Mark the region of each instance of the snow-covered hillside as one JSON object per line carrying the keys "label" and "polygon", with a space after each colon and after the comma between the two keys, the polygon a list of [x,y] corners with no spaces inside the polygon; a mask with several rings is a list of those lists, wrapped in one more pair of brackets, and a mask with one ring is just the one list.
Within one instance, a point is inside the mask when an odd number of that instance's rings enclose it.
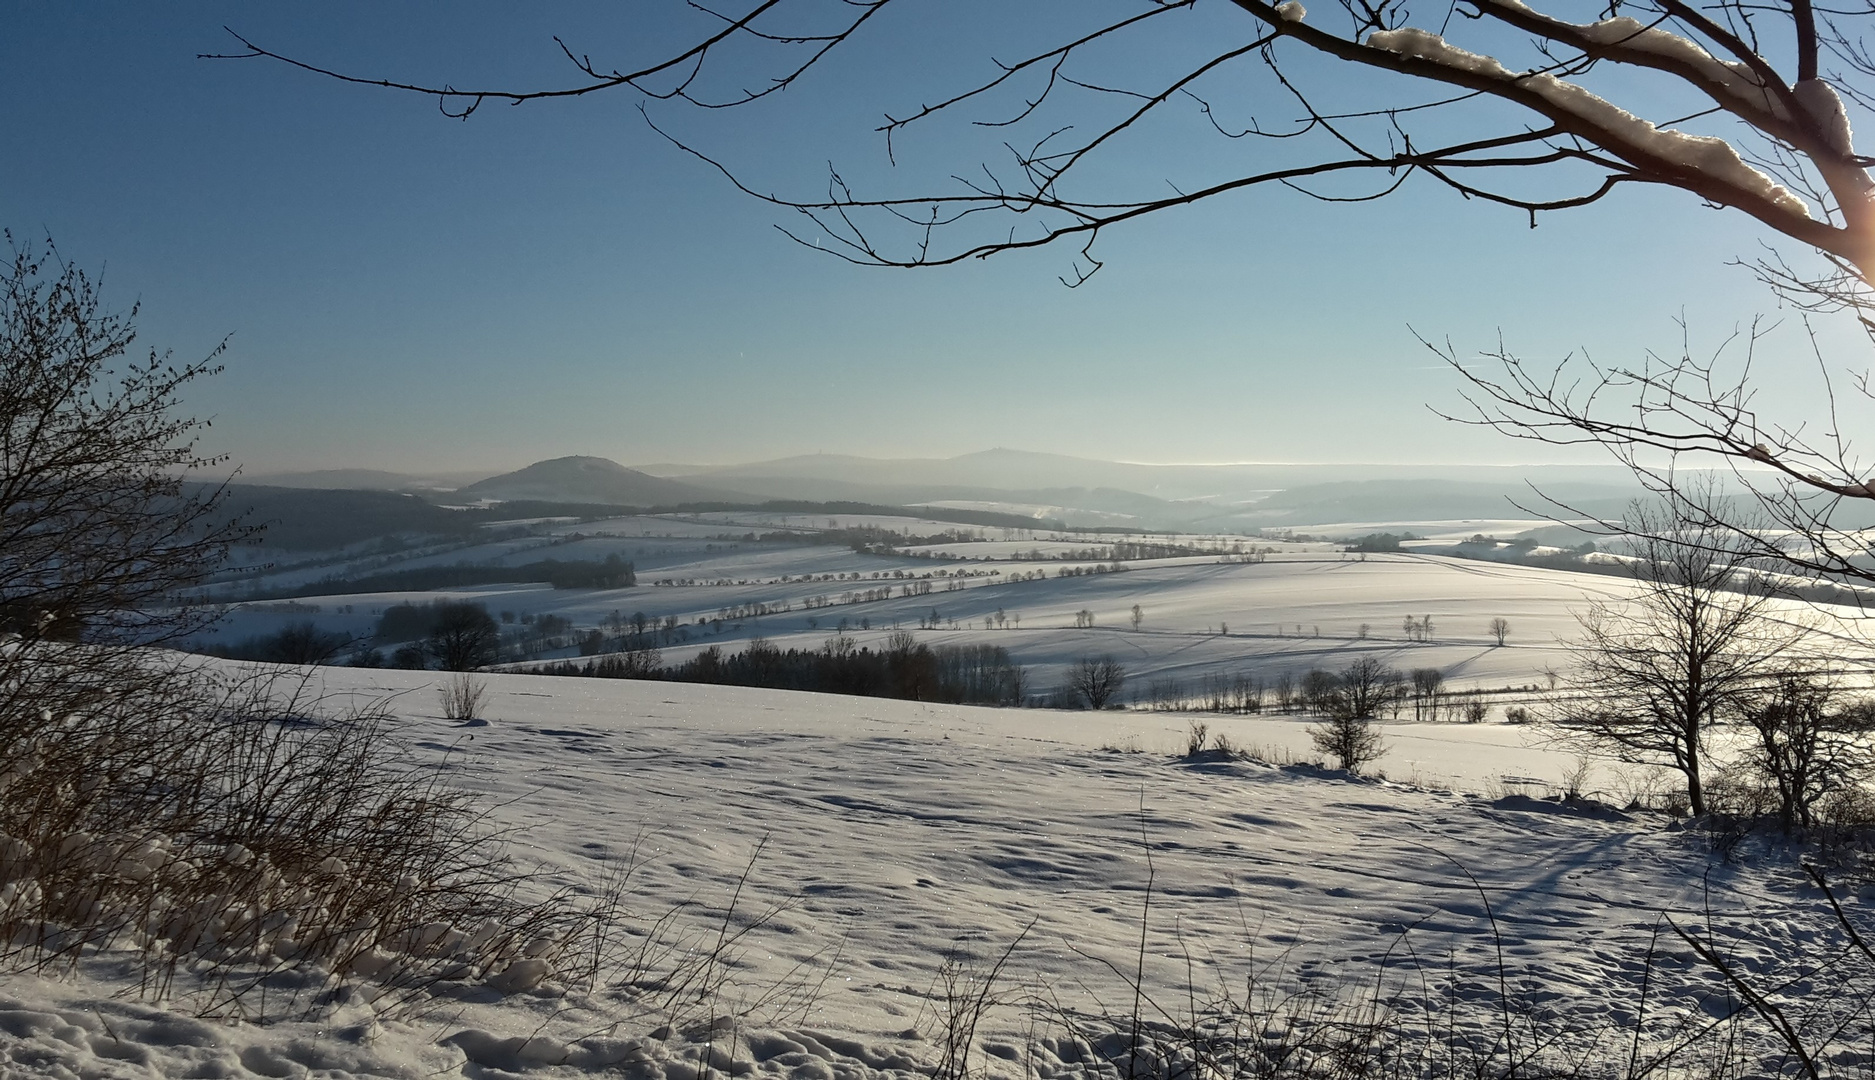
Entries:
{"label": "snow-covered hillside", "polygon": [[[1628,1045],[1650,947],[1662,912],[1714,929],[1741,965],[1765,975],[1819,937],[1818,903],[1780,852],[1732,863],[1656,816],[1576,811],[1538,798],[1530,780],[1559,782],[1571,759],[1504,726],[1392,726],[1388,775],[1419,774],[1423,788],[1239,761],[1183,760],[1184,723],[1159,714],[997,710],[717,687],[495,674],[483,723],[439,718],[434,673],[321,669],[311,674],[328,696],[388,703],[415,755],[451,754],[459,782],[485,795],[550,881],[591,887],[627,863],[633,926],[700,953],[732,935],[715,975],[673,1015],[646,1010],[642,986],[573,994],[556,982],[505,999],[485,990],[440,998],[411,1016],[379,1017],[361,1000],[336,1003],[325,1016],[252,1027],[189,1020],[187,995],[163,1007],[142,1002],[106,958],[72,981],[0,980],[0,1074],[79,1076],[628,1076],[645,1080],[696,1080],[700,1073],[817,1079],[928,1075],[944,1054],[946,976],[979,977],[1015,942],[968,1066],[996,1077],[1126,1077],[1111,1039],[1077,1043],[1054,1025],[1072,1015],[1089,1035],[1124,1033],[1139,972],[1150,1022],[1187,1016],[1215,993],[1257,986],[1338,994],[1369,984],[1383,959],[1413,992],[1396,1005],[1409,1020],[1453,1005],[1461,1027],[1505,1023],[1487,1002],[1500,986],[1569,1037]],[[1648,1045],[1725,1004],[1715,977],[1677,961],[1657,965],[1644,1016]],[[1301,748],[1299,719],[1212,717],[1238,745]],[[1591,783],[1612,790],[1625,781],[1606,769]],[[1047,1016],[1019,1006],[1023,997],[1048,1001]]]}

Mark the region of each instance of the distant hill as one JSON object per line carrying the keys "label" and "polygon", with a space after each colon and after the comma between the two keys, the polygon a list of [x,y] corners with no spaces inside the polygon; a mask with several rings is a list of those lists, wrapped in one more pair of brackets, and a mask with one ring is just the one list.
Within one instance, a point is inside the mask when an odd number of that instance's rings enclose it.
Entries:
{"label": "distant hill", "polygon": [[268,478],[283,486],[324,489],[343,487],[415,492],[431,498],[447,486],[455,490],[443,500],[454,504],[498,503],[505,518],[522,502],[551,503],[582,517],[582,506],[643,508],[728,503],[747,505],[775,500],[913,506],[933,503],[1049,519],[1075,525],[1199,531],[1291,527],[1347,522],[1521,517],[1509,502],[1534,500],[1529,484],[1593,513],[1616,513],[1636,489],[1627,473],[1613,466],[1585,466],[1251,463],[1157,465],[1107,461],[996,448],[950,458],[875,459],[849,455],[818,454],[736,465],[701,466],[661,463],[632,469],[602,457],[574,456],[538,462],[519,470],[457,486],[394,471],[328,470]]}
{"label": "distant hill", "polygon": [[946,458],[877,459],[837,454],[819,454],[732,465],[699,466],[662,463],[643,467],[646,472],[692,484],[731,487],[766,498],[851,499],[886,501],[995,498],[985,491],[1022,492],[1085,490],[1089,492],[1122,491],[1170,502],[1205,500],[1224,506],[1256,502],[1281,489],[1365,480],[1444,481],[1514,487],[1529,479],[1543,486],[1572,483],[1627,485],[1631,479],[1620,466],[1438,465],[1407,463],[1280,463],[1148,464],[1095,460],[1064,455],[1000,448]]}
{"label": "distant hill", "polygon": [[301,489],[330,490],[338,489],[400,492],[449,490],[481,478],[481,473],[456,473],[425,476],[373,469],[328,469],[300,472],[286,472],[242,477],[243,481],[251,485]]}
{"label": "distant hill", "polygon": [[1337,523],[1485,519],[1528,516],[1561,511],[1544,500],[1544,494],[1584,514],[1619,518],[1629,499],[1642,494],[1637,486],[1626,488],[1613,485],[1567,483],[1541,484],[1539,494],[1529,486],[1433,480],[1378,480],[1305,485],[1278,492],[1231,515],[1240,523],[1261,527],[1303,526]]}
{"label": "distant hill", "polygon": [[637,504],[599,504],[585,500],[509,500],[490,507],[463,510],[438,505],[413,494],[384,491],[304,488],[239,484],[229,486],[224,512],[265,528],[259,542],[262,547],[294,551],[330,551],[386,536],[469,539],[485,527],[535,518],[574,518],[618,516],[643,508]]}
{"label": "distant hill", "polygon": [[[1121,489],[1053,488],[1037,489],[920,483],[870,483],[809,477],[741,475],[734,479],[735,486],[752,499],[814,502],[853,502],[898,506],[982,504],[980,508],[1015,514],[1028,514],[1079,526],[1131,525],[1144,528],[1166,528],[1213,511],[1209,506],[1177,504]],[[699,476],[686,481],[715,486],[718,478]]]}
{"label": "distant hill", "polygon": [[229,514],[244,514],[250,523],[263,526],[261,546],[286,550],[330,550],[387,535],[408,534],[458,536],[471,535],[481,522],[471,516],[431,504],[411,495],[385,491],[312,489],[231,484],[224,507]]}
{"label": "distant hill", "polygon": [[484,479],[457,489],[452,498],[459,501],[492,500],[590,504],[645,507],[720,501],[741,494],[724,488],[708,487],[654,477],[599,457],[571,456],[538,462],[516,471]]}

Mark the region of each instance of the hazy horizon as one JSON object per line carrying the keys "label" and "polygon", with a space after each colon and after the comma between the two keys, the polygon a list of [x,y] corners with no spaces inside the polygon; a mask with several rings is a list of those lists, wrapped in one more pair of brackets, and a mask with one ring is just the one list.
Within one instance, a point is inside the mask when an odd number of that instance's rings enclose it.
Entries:
{"label": "hazy horizon", "polygon": [[[1345,468],[1369,465],[1394,470],[1424,469],[1433,471],[1560,470],[1575,472],[1606,472],[1612,476],[1628,477],[1628,469],[1616,463],[1592,461],[1537,461],[1451,462],[1400,460],[1248,460],[1226,461],[1149,461],[1068,454],[1025,447],[997,446],[971,449],[948,455],[910,456],[841,452],[818,452],[784,455],[760,455],[744,459],[672,461],[624,460],[601,453],[576,452],[544,458],[428,468],[392,462],[262,470],[242,467],[238,477],[255,483],[269,478],[356,473],[378,473],[408,477],[485,478],[544,462],[584,457],[604,460],[637,471],[677,469],[707,471],[742,468],[820,458],[854,460],[885,465],[901,463],[943,463],[1003,453],[1033,457],[1055,458],[1091,464],[1158,469],[1304,468]],[[1021,482],[1020,474],[1011,476],[1012,482]]]}

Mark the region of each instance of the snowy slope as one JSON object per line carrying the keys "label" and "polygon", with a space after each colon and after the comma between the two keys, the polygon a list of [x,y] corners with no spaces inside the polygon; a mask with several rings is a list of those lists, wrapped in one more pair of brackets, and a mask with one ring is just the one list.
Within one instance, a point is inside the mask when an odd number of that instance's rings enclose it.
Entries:
{"label": "snowy slope", "polygon": [[[1496,797],[1507,775],[1556,779],[1568,760],[1503,726],[1397,728],[1390,770],[1411,760],[1437,764],[1463,790],[1410,788],[1253,764],[1178,760],[1183,724],[1159,715],[1049,713],[663,684],[491,675],[486,724],[459,725],[436,717],[435,674],[327,669],[315,673],[329,695],[390,703],[418,755],[456,749],[462,782],[487,794],[552,881],[592,884],[610,860],[636,859],[629,906],[645,921],[671,912],[665,932],[703,949],[727,926],[775,913],[736,942],[720,988],[673,1017],[644,1013],[625,992],[460,995],[414,1017],[380,1018],[356,1002],[319,1019],[257,1027],[199,1023],[175,1006],[143,1004],[106,962],[76,980],[0,979],[0,1075],[137,1076],[629,1076],[645,1080],[696,1080],[703,1058],[727,1073],[825,1080],[929,1070],[941,1053],[941,970],[961,958],[979,972],[1017,938],[1001,997],[1044,989],[1060,1007],[1086,1013],[1127,1012],[1136,964],[1151,998],[1182,1010],[1185,986],[1362,981],[1385,953],[1426,957],[1435,984],[1451,965],[1463,988],[1495,984],[1500,943],[1509,980],[1527,1000],[1590,1028],[1631,1020],[1641,962],[1659,912],[1713,912],[1722,928],[1750,920],[1754,936],[1736,944],[1755,970],[1771,966],[1773,950],[1812,933],[1813,907],[1779,857],[1729,865],[1657,818],[1562,814],[1554,804]],[[973,1066],[996,1076],[1114,1076],[1065,1044],[1032,1042],[1031,1016],[1012,1004],[986,1017]],[[1665,1020],[1699,1007],[1700,976],[1657,974],[1649,1015]],[[1213,719],[1239,741],[1301,745],[1297,721]]]}

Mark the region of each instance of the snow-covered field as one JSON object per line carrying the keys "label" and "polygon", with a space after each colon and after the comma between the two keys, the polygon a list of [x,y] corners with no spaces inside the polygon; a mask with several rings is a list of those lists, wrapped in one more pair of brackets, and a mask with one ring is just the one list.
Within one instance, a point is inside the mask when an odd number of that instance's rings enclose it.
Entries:
{"label": "snow-covered field", "polygon": [[[733,652],[758,636],[784,647],[814,647],[841,630],[868,645],[895,629],[914,629],[929,644],[998,644],[1029,669],[1038,690],[1054,687],[1065,667],[1084,655],[1111,655],[1125,664],[1135,694],[1160,678],[1195,683],[1209,675],[1299,676],[1310,668],[1337,670],[1363,654],[1404,670],[1437,666],[1453,687],[1539,686],[1572,662],[1565,643],[1580,632],[1576,617],[1593,601],[1621,597],[1630,586],[1620,577],[1410,553],[1356,555],[1321,544],[1285,544],[1259,564],[1192,556],[1129,562],[1125,572],[1064,574],[1098,564],[1013,558],[1033,545],[996,542],[945,546],[953,552],[995,554],[991,561],[885,556],[829,546],[765,545],[703,540],[596,538],[498,555],[503,562],[522,563],[546,557],[594,559],[619,551],[638,561],[640,585],[626,590],[555,590],[541,584],[494,585],[429,593],[354,594],[240,604],[231,610],[220,631],[223,640],[241,640],[310,619],[324,629],[368,637],[382,611],[393,604],[445,599],[475,601],[516,621],[545,613],[567,617],[576,628],[596,627],[613,615],[677,619],[684,634],[665,648],[666,661],[680,661],[713,644]],[[1875,667],[1875,655],[1857,613],[1790,605],[1787,616],[1818,627],[1818,644],[1846,666]],[[1406,619],[1433,621],[1431,640],[1415,640],[1404,629]],[[1511,625],[1507,643],[1500,648],[1487,628],[1498,617]],[[1056,550],[1083,550],[1093,539],[1054,544]],[[1094,619],[1091,629],[1075,625],[1082,610]],[[1142,617],[1137,632],[1130,621],[1136,605]]]}
{"label": "snow-covered field", "polygon": [[[1308,526],[1302,530],[1312,535],[1351,539],[1375,533],[1411,534],[1424,542],[1455,543],[1479,534],[1507,539],[1530,530],[1554,529],[1557,523],[1548,519],[1524,518],[1499,518],[1495,519],[1442,519],[1344,522]],[[1579,539],[1586,540],[1591,538],[1587,533]]]}
{"label": "snow-covered field", "polygon": [[[995,1077],[1126,1077],[1128,1066],[1066,1039],[1016,999],[1039,996],[1083,1019],[1090,1033],[1124,1031],[1140,973],[1146,999],[1180,1017],[1211,992],[1261,985],[1343,991],[1373,977],[1381,957],[1420,959],[1401,976],[1424,990],[1401,1008],[1442,1007],[1438,988],[1452,981],[1461,1002],[1503,984],[1518,1001],[1626,1050],[1651,937],[1663,911],[1699,926],[1709,916],[1741,965],[1762,975],[1817,934],[1817,900],[1800,887],[1793,856],[1772,850],[1730,863],[1656,816],[1566,812],[1527,781],[1560,782],[1571,758],[1504,725],[1395,725],[1382,769],[1421,787],[1243,762],[1182,760],[1185,717],[1000,710],[716,687],[494,674],[484,723],[440,719],[433,673],[318,669],[311,674],[329,696],[389,704],[414,754],[453,753],[458,780],[489,798],[523,854],[555,881],[589,886],[630,860],[629,906],[644,924],[668,914],[663,933],[705,952],[730,928],[720,982],[671,1016],[643,1015],[626,989],[454,995],[410,1015],[381,1017],[357,1000],[317,1018],[250,1027],[190,1020],[186,996],[164,1007],[142,1002],[106,961],[74,980],[0,980],[0,1076],[626,1076],[647,1080],[696,1080],[701,1072],[827,1080],[929,1073],[943,1053],[945,972],[981,975],[1015,942],[969,1067]],[[1723,995],[1711,977],[1677,963],[1653,974],[1648,1023],[1709,1015]],[[1300,749],[1304,724],[1293,718],[1208,718],[1238,744]],[[1487,1008],[1459,1013],[1461,1025],[1503,1022]]]}

